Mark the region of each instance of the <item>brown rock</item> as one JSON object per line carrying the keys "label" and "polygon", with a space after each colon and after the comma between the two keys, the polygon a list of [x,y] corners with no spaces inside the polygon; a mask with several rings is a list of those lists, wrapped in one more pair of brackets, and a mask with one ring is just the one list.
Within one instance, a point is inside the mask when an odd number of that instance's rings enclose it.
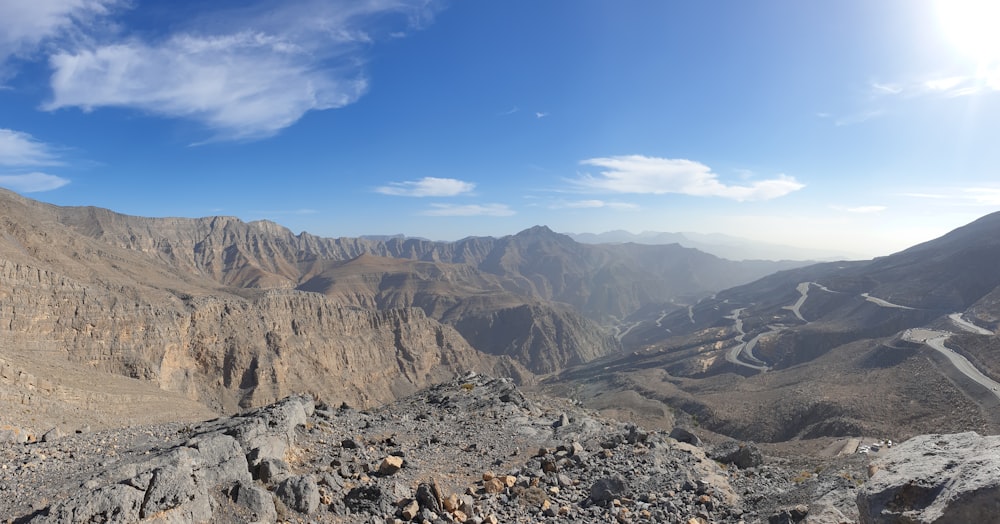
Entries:
{"label": "brown rock", "polygon": [[402,518],[407,521],[412,521],[419,513],[420,509],[419,505],[416,500],[410,500],[403,508],[401,512]]}
{"label": "brown rock", "polygon": [[460,503],[459,498],[457,494],[452,494],[447,497],[445,497],[442,504],[445,510],[453,513],[460,508]]}
{"label": "brown rock", "polygon": [[503,491],[506,485],[500,480],[496,478],[492,478],[484,482],[484,488],[487,493],[495,494]]}
{"label": "brown rock", "polygon": [[389,456],[384,458],[378,469],[378,474],[385,476],[394,474],[402,468],[403,464],[403,460],[401,457],[393,456]]}

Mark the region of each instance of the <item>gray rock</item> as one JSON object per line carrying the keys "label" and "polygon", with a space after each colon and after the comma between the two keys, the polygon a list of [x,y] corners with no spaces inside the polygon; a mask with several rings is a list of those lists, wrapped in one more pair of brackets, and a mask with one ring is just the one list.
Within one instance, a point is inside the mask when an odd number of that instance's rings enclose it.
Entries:
{"label": "gray rock", "polygon": [[420,483],[415,493],[415,498],[422,508],[426,508],[435,513],[441,513],[441,508],[438,497],[432,485],[427,483]]}
{"label": "gray rock", "polygon": [[891,449],[886,456],[873,462],[874,474],[859,490],[857,500],[861,524],[901,523],[921,524],[925,523],[996,522],[1000,509],[1000,436],[983,437],[973,432],[947,435],[924,435],[913,438]]}
{"label": "gray rock", "polygon": [[54,427],[43,434],[41,438],[41,442],[52,442],[61,438],[65,435],[58,427]]}
{"label": "gray rock", "polygon": [[273,499],[269,492],[259,487],[252,484],[245,484],[241,483],[237,487],[235,492],[234,501],[237,505],[247,510],[250,514],[249,516],[259,522],[277,522],[277,514]]}
{"label": "gray rock", "polygon": [[700,438],[688,429],[677,426],[672,429],[669,435],[669,437],[681,442],[683,442],[700,447],[701,443]]}
{"label": "gray rock", "polygon": [[36,516],[29,522],[69,524],[79,522],[130,523],[140,521],[140,508],[143,502],[144,495],[143,491],[124,484],[117,484],[99,488],[91,492],[82,492],[49,509],[48,513]]}
{"label": "gray rock", "polygon": [[[164,522],[206,522],[215,520],[213,498],[222,493],[243,493],[246,506],[265,520],[271,519],[273,504],[265,491],[255,492],[247,458],[249,450],[258,449],[275,439],[292,440],[296,425],[304,422],[313,400],[300,397],[291,397],[273,405],[236,417],[219,419],[200,425],[185,443],[149,454],[137,455],[134,459],[113,464],[96,475],[62,500],[34,514],[30,522],[132,522],[153,517]],[[319,503],[318,489],[311,478],[286,487],[289,507],[307,513],[314,510]]]}
{"label": "gray rock", "polygon": [[625,479],[619,475],[602,478],[596,481],[592,486],[590,492],[590,499],[593,503],[600,504],[608,503],[617,498],[621,498],[626,493],[627,487]]}
{"label": "gray rock", "polygon": [[[199,494],[193,477],[189,457],[183,457],[187,463],[173,467],[163,467],[155,469],[152,474],[140,511],[140,518],[148,518],[158,513],[178,508],[184,504],[198,498]],[[211,513],[205,517],[211,517]]]}
{"label": "gray rock", "polygon": [[278,483],[285,479],[289,474],[290,469],[287,463],[283,460],[269,458],[262,461],[257,468],[257,473],[258,479],[266,485],[270,485]]}
{"label": "gray rock", "polygon": [[19,444],[27,442],[27,433],[19,428],[8,426],[4,426],[0,431],[0,444]]}
{"label": "gray rock", "polygon": [[785,508],[768,518],[768,524],[795,524],[803,522],[809,512],[809,508],[803,505],[799,505],[792,508]]}
{"label": "gray rock", "polygon": [[345,495],[344,500],[346,507],[350,509],[353,513],[367,513],[379,515],[392,514],[395,509],[395,501],[390,498],[378,485],[368,485],[353,488]]}
{"label": "gray rock", "polygon": [[747,443],[728,442],[717,447],[709,454],[710,457],[724,464],[731,464],[736,466],[741,469],[746,469],[761,466],[763,463],[763,456],[759,448],[751,442]]}
{"label": "gray rock", "polygon": [[289,508],[304,514],[311,514],[318,508],[320,501],[320,496],[317,484],[311,476],[296,476],[290,477],[281,482],[275,491],[275,495]]}

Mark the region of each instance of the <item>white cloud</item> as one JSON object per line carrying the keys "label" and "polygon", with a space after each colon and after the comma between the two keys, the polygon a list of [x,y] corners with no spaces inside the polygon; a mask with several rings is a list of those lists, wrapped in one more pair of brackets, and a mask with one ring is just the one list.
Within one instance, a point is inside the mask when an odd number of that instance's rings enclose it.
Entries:
{"label": "white cloud", "polygon": [[939,78],[928,80],[924,82],[924,87],[931,91],[950,91],[967,81],[967,78],[957,76],[953,77]]}
{"label": "white cloud", "polygon": [[903,193],[902,196],[927,200],[931,200],[940,205],[964,206],[975,206],[1000,207],[1000,188],[994,187],[969,187],[967,188],[942,188],[928,193]]}
{"label": "white cloud", "polygon": [[52,166],[61,164],[49,146],[33,138],[30,134],[9,129],[0,129],[0,166]]}
{"label": "white cloud", "polygon": [[859,214],[869,214],[882,212],[888,209],[886,206],[876,205],[870,205],[868,206],[842,207],[838,206],[833,206],[832,208],[838,211],[842,211]]}
{"label": "white cloud", "polygon": [[390,31],[380,31],[389,19],[400,20],[409,27],[417,27],[430,17],[430,3],[422,0],[388,0],[342,1],[298,0],[276,4],[262,3],[228,11],[198,13],[185,29],[156,40],[122,39],[60,51],[50,56],[52,97],[45,109],[77,107],[87,111],[101,107],[125,107],[164,117],[196,120],[210,129],[217,140],[246,140],[269,137],[298,121],[307,112],[339,108],[354,102],[366,92],[368,85],[364,72],[364,49],[379,38],[391,38]]}
{"label": "white cloud", "polygon": [[421,215],[430,216],[510,216],[516,213],[505,204],[487,204],[481,205],[477,204],[465,205],[439,204],[431,204],[431,208],[420,213]]}
{"label": "white cloud", "polygon": [[623,202],[610,202],[602,200],[592,199],[587,200],[571,201],[561,201],[550,206],[554,209],[570,208],[571,209],[595,209],[599,208],[622,209],[638,209],[639,205]]}
{"label": "white cloud", "polygon": [[903,89],[900,85],[896,84],[886,84],[876,82],[871,85],[873,90],[876,94],[895,95],[902,93]]}
{"label": "white cloud", "polygon": [[456,179],[448,178],[425,177],[419,180],[400,182],[391,182],[386,186],[381,186],[375,189],[376,192],[388,195],[416,197],[441,197],[454,196],[471,192],[476,184]]}
{"label": "white cloud", "polygon": [[7,0],[0,3],[0,64],[13,55],[33,52],[42,41],[58,36],[68,30],[76,23],[97,16],[107,14],[111,7],[120,3],[120,0]]}
{"label": "white cloud", "polygon": [[688,160],[628,155],[584,160],[580,163],[606,169],[596,177],[589,174],[580,175],[574,182],[587,189],[617,193],[660,194],[674,193],[695,196],[712,196],[744,201],[767,200],[780,197],[805,187],[793,177],[779,174],[776,178],[758,181],[745,185],[726,185],[718,180],[718,176],[702,163]]}
{"label": "white cloud", "polygon": [[69,180],[56,176],[38,172],[14,175],[0,175],[0,186],[6,187],[15,191],[25,193],[39,192],[53,190],[64,186],[70,182]]}
{"label": "white cloud", "polygon": [[159,47],[150,47],[140,43],[113,45],[76,53],[62,53],[51,56],[53,99],[45,108],[50,110],[75,106],[88,110],[103,106],[131,107],[161,116],[190,118],[201,122],[216,132],[219,139],[251,139],[267,137],[294,123],[308,111],[342,107],[357,100],[367,88],[366,80],[355,71],[341,78],[315,69],[305,56],[288,43],[260,34],[244,34],[205,38],[178,36]]}
{"label": "white cloud", "polygon": [[872,91],[878,95],[893,95],[902,94],[910,98],[930,96],[959,97],[987,93],[1000,90],[1000,67],[994,66],[992,67],[982,67],[973,73],[944,76],[939,75],[926,77],[915,81],[886,84],[872,83]]}
{"label": "white cloud", "polygon": [[540,119],[549,116],[549,113],[545,112],[536,112],[535,114],[536,118]]}

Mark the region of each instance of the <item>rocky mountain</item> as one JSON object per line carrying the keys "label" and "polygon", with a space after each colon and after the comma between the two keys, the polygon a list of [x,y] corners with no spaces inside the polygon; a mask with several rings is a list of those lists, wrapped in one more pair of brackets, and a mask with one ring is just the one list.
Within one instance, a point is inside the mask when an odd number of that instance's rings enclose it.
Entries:
{"label": "rocky mountain", "polygon": [[566,519],[578,522],[760,522],[766,519],[809,515],[816,522],[839,521],[858,512],[853,500],[866,462],[853,454],[832,459],[826,474],[797,479],[801,462],[764,458],[754,445],[729,441],[704,447],[692,432],[678,431],[671,435],[597,417],[567,401],[523,394],[509,381],[469,373],[371,411],[360,411],[298,396],[232,417],[199,423],[143,426],[110,432],[53,435],[45,442],[15,447],[0,447],[0,459],[11,466],[0,471],[0,518],[24,522],[135,522],[144,520],[198,522],[530,522]]}
{"label": "rocky mountain", "polygon": [[997,415],[1000,357],[997,347],[1000,243],[1000,214],[992,214],[937,239],[873,261],[824,263],[776,273],[751,283],[728,289],[688,307],[659,313],[646,313],[622,338],[626,353],[566,371],[562,377],[570,384],[585,383],[596,401],[614,391],[639,393],[643,399],[677,407],[718,431],[743,438],[770,441],[831,436],[895,434],[902,437],[945,429],[993,432],[1000,428]]}
{"label": "rocky mountain", "polygon": [[576,241],[589,244],[619,244],[626,243],[649,244],[677,244],[730,260],[804,260],[820,261],[854,259],[862,259],[867,257],[842,251],[804,248],[757,241],[718,233],[713,234],[645,231],[637,234],[619,230],[596,234],[590,233],[568,234]]}
{"label": "rocky mountain", "polygon": [[[454,243],[398,237],[328,239],[291,231],[268,221],[246,223],[230,216],[194,219],[131,217],[100,208],[51,206],[0,189],[0,357],[18,361],[12,377],[1,385],[9,396],[35,405],[71,402],[61,411],[69,414],[82,407],[73,394],[85,380],[68,383],[49,364],[101,373],[143,380],[221,413],[261,405],[295,392],[336,393],[342,401],[361,406],[378,405],[463,370],[499,373],[529,384],[535,377],[621,351],[608,323],[651,304],[687,301],[786,266],[782,264],[730,262],[677,246],[584,246],[540,226],[500,239],[471,237]],[[51,421],[32,421],[18,421],[26,432],[39,432]],[[40,381],[55,386],[28,394],[27,384]],[[36,378],[35,382],[16,379],[22,374]]]}
{"label": "rocky mountain", "polygon": [[995,514],[997,437],[982,438],[973,433],[924,435],[868,455],[842,451],[851,443],[831,442],[831,453],[808,456],[765,453],[753,443],[732,441],[702,442],[696,429],[675,428],[668,433],[602,418],[572,402],[522,392],[509,380],[468,373],[370,411],[334,406],[312,397],[294,396],[238,415],[190,424],[171,423],[65,435],[50,431],[42,442],[0,448],[0,521],[43,523],[100,522],[380,522],[384,523],[427,522],[488,523],[570,521],[574,522],[793,523],[991,522]]}

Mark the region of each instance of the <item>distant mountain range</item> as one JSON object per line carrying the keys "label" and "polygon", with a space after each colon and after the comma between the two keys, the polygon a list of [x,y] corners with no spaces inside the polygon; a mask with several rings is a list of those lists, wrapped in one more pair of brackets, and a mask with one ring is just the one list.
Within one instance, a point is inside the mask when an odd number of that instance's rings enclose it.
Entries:
{"label": "distant mountain range", "polygon": [[855,260],[868,258],[860,254],[833,250],[814,249],[759,242],[743,238],[718,233],[707,234],[688,232],[678,233],[646,231],[638,234],[617,230],[597,234],[591,233],[567,234],[578,242],[592,244],[606,244],[634,243],[641,244],[678,244],[685,247],[692,248],[729,260],[791,260],[814,261]]}
{"label": "distant mountain range", "polygon": [[92,207],[54,207],[0,189],[0,406],[3,422],[45,430],[46,416],[115,420],[115,414],[97,412],[156,398],[155,406],[174,405],[182,398],[220,414],[265,404],[292,393],[310,392],[336,405],[374,406],[470,370],[510,377],[652,425],[658,415],[744,439],[777,441],[851,435],[900,436],[946,430],[1000,431],[1000,366],[1000,214],[990,215],[938,239],[875,260],[810,263],[800,261],[730,260],[677,244],[581,243],[541,225],[504,237],[471,237],[450,243],[403,237],[325,238],[291,231],[270,221],[244,222],[234,217],[143,218]]}
{"label": "distant mountain range", "polygon": [[472,237],[454,242],[436,242],[398,236],[335,239],[299,234],[270,221],[244,222],[234,217],[150,218],[123,215],[97,207],[54,207],[0,189],[0,368],[5,362],[27,376],[57,381],[44,372],[53,362],[145,380],[224,412],[271,402],[291,392],[313,391],[324,397],[357,405],[377,405],[468,369],[515,377],[528,384],[536,377],[620,351],[621,346],[610,326],[646,307],[683,307],[711,294],[803,263],[758,261],[734,262],[676,245],[597,246],[581,244],[541,226],[500,238]]}
{"label": "distant mountain range", "polygon": [[621,339],[627,352],[566,371],[561,379],[581,382],[602,395],[619,388],[697,415],[700,422],[724,433],[749,439],[773,441],[843,435],[909,435],[933,431],[970,430],[994,433],[1000,430],[1000,339],[996,334],[1000,326],[1000,213],[993,213],[941,237],[894,254],[868,261],[822,263],[779,272],[751,283],[727,289],[684,309],[643,310],[629,319],[634,322]]}

